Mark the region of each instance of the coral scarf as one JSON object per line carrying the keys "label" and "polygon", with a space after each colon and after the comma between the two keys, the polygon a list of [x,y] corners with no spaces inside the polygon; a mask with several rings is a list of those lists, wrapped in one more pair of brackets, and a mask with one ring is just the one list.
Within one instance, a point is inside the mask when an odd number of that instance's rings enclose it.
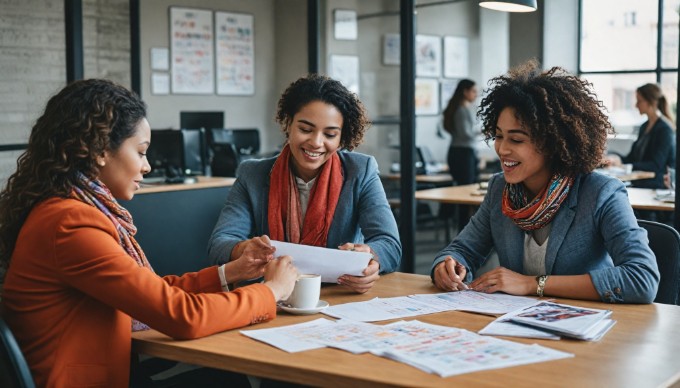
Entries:
{"label": "coral scarf", "polygon": [[[130,257],[135,260],[139,266],[147,268],[153,272],[152,268],[140,246],[133,237],[137,231],[130,214],[126,209],[119,205],[106,186],[100,180],[91,180],[81,173],[78,173],[78,185],[74,186],[71,197],[81,201],[94,207],[101,211],[114,225],[118,235],[118,242]],[[146,330],[150,328],[141,322],[133,319],[132,326],[132,331]]]}
{"label": "coral scarf", "polygon": [[550,184],[529,203],[525,189],[523,184],[506,184],[503,192],[502,203],[502,213],[512,219],[514,223],[524,231],[530,231],[542,228],[552,221],[561,204],[567,196],[575,178],[556,174],[551,177]]}
{"label": "coral scarf", "polygon": [[301,225],[301,213],[299,196],[295,179],[290,163],[291,155],[290,146],[286,145],[275,162],[270,175],[270,187],[268,201],[268,218],[270,237],[276,240],[315,246],[326,247],[328,234],[341,191],[343,179],[341,162],[336,151],[323,166],[310,193],[309,202],[303,225]]}

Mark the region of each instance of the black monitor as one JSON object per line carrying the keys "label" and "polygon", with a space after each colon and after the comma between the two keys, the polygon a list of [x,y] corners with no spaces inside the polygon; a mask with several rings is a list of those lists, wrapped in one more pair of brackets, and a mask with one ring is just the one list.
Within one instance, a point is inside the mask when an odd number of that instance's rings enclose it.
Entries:
{"label": "black monitor", "polygon": [[257,156],[260,151],[260,139],[259,130],[255,128],[227,129],[221,128],[214,128],[209,131],[208,139],[209,147],[212,149],[216,145],[230,143],[228,144],[233,144],[239,156],[247,158]]}
{"label": "black monitor", "polygon": [[220,111],[182,111],[180,114],[180,128],[193,129],[198,129],[203,128],[207,130],[214,128],[224,128],[224,112]]}
{"label": "black monitor", "polygon": [[165,130],[152,130],[151,144],[147,152],[147,158],[152,168],[151,176],[170,176],[168,177],[191,175],[202,175],[204,172],[204,131],[201,129],[188,129],[176,130],[169,129]]}

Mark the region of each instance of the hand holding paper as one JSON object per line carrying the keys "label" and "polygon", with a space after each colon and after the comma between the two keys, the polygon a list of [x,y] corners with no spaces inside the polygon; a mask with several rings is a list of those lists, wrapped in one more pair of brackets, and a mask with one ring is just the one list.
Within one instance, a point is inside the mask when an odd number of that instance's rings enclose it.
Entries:
{"label": "hand holding paper", "polygon": [[271,241],[272,246],[276,248],[275,256],[290,255],[293,259],[293,263],[301,274],[320,274],[322,282],[337,283],[339,277],[343,275],[364,276],[363,270],[368,266],[372,257],[372,253],[344,250],[340,250],[275,241]]}

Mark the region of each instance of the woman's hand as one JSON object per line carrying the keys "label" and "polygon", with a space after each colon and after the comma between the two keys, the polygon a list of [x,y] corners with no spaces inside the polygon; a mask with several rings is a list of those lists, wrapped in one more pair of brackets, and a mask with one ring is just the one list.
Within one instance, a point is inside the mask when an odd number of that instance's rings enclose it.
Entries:
{"label": "woman's hand", "polygon": [[447,256],[444,261],[443,261],[436,266],[434,272],[434,282],[437,287],[445,291],[457,291],[466,289],[469,287],[463,282],[467,274],[465,266],[459,263],[450,256]]}
{"label": "woman's hand", "polygon": [[272,290],[276,301],[285,300],[290,296],[294,288],[298,275],[297,269],[295,267],[292,263],[292,258],[289,256],[282,256],[277,259],[271,261],[265,266],[264,275],[264,284]]}
{"label": "woman's hand", "polygon": [[491,293],[501,291],[513,295],[531,295],[535,294],[537,288],[537,284],[534,276],[523,275],[515,272],[503,267],[497,267],[477,278],[470,284],[470,288],[480,292]]}
{"label": "woman's hand", "polygon": [[[379,261],[375,259],[371,259],[368,265],[363,272],[363,276],[354,276],[345,274],[338,279],[338,284],[347,286],[357,293],[365,293],[370,290],[379,278]],[[346,243],[338,247],[341,250],[346,250],[371,253],[375,256],[375,254],[367,244],[361,244]]]}
{"label": "woman's hand", "polygon": [[618,167],[622,165],[622,162],[621,157],[615,154],[609,154],[604,157],[602,162],[605,166]]}
{"label": "woman's hand", "polygon": [[258,278],[263,276],[265,271],[265,266],[274,259],[275,248],[271,246],[268,236],[264,235],[260,237],[256,237],[242,242],[234,249],[239,248],[240,252],[238,257],[226,264],[225,271],[228,283],[233,283],[244,280]]}

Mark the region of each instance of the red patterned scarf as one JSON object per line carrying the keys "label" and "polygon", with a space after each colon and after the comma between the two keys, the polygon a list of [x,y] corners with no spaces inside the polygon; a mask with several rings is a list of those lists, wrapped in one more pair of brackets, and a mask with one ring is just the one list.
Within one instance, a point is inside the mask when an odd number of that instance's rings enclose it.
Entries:
{"label": "red patterned scarf", "polygon": [[[147,268],[153,272],[151,265],[147,260],[143,251],[133,236],[137,233],[137,229],[134,225],[130,213],[117,202],[108,189],[100,180],[91,180],[81,173],[78,173],[79,185],[74,186],[71,197],[81,201],[94,207],[101,211],[113,224],[118,234],[118,242],[130,257],[135,260],[139,266]],[[132,331],[146,330],[150,328],[143,323],[133,319],[132,326]]]}
{"label": "red patterned scarf", "polygon": [[566,198],[571,187],[573,186],[574,178],[556,174],[551,177],[550,184],[529,203],[525,187],[522,183],[516,184],[506,184],[503,192],[502,203],[502,211],[507,217],[511,218],[516,225],[525,231],[530,231],[542,228],[552,221],[561,204]]}
{"label": "red patterned scarf", "polygon": [[341,162],[336,151],[323,166],[310,193],[309,203],[304,220],[304,224],[301,226],[301,213],[299,195],[290,162],[291,154],[289,145],[286,145],[275,162],[270,175],[270,187],[268,201],[268,218],[270,237],[275,240],[284,241],[306,245],[326,247],[328,234],[341,191],[343,179]]}

